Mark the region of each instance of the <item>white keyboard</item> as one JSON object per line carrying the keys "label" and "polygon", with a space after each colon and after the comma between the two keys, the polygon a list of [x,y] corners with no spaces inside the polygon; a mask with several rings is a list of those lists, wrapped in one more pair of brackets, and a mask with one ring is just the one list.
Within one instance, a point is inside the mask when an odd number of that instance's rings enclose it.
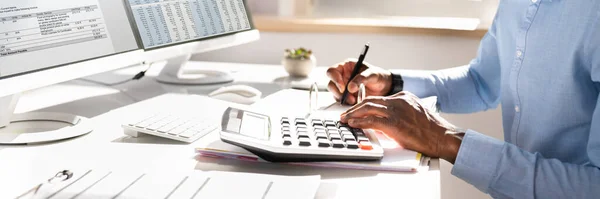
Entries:
{"label": "white keyboard", "polygon": [[122,125],[125,134],[136,137],[141,133],[157,136],[180,141],[191,143],[209,133],[215,131],[220,131],[219,125],[220,121],[216,119],[214,115],[210,116],[202,116],[198,114],[187,114],[162,112],[150,114]]}

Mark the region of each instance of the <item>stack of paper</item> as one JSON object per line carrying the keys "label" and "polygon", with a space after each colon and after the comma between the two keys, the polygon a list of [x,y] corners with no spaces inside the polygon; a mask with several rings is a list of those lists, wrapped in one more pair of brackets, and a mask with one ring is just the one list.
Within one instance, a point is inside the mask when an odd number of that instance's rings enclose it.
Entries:
{"label": "stack of paper", "polygon": [[180,173],[173,171],[163,171],[159,173],[145,173],[134,171],[85,170],[73,171],[73,177],[65,181],[55,181],[51,184],[45,182],[17,198],[129,198],[171,198],[175,199],[206,198],[232,198],[265,199],[294,198],[303,199],[314,198],[320,183],[320,176],[296,176],[292,177],[271,175],[210,171],[212,172],[204,172],[198,171],[186,173]]}

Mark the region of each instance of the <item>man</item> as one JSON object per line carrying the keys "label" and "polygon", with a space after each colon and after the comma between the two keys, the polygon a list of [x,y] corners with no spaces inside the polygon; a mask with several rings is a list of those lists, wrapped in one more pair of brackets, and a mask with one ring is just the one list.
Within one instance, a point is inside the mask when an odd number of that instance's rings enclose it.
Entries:
{"label": "man", "polygon": [[[369,97],[351,108],[341,116],[341,120],[354,127],[375,129],[384,132],[406,148],[421,152],[429,156],[442,158],[454,164],[452,174],[462,179],[495,198],[600,198],[600,110],[598,97],[600,89],[600,1],[590,0],[502,0],[500,4],[493,24],[481,42],[477,57],[466,66],[437,71],[402,72],[395,74],[367,64],[362,67],[362,73],[349,83],[348,90],[355,95],[350,97],[347,102],[354,105],[359,83],[365,83]],[[421,106],[418,97],[437,96],[440,110],[447,113],[469,113],[496,108],[501,102],[505,142],[497,140],[477,132],[458,128]],[[354,65],[352,61],[328,69],[330,80],[329,89],[339,99]]]}

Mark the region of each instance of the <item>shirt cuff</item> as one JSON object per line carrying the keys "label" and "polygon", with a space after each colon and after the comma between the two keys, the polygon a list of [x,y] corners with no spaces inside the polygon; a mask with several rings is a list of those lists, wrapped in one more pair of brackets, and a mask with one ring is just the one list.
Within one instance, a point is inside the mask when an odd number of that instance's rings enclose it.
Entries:
{"label": "shirt cuff", "polygon": [[432,71],[412,70],[391,70],[392,73],[401,75],[403,82],[403,90],[408,91],[414,94],[420,98],[424,98],[432,96],[437,96],[436,88],[434,84],[434,80],[432,76]]}
{"label": "shirt cuff", "polygon": [[503,149],[505,145],[504,142],[488,136],[479,133],[468,129],[462,141],[457,158],[451,172],[455,176],[465,181],[474,186],[484,193],[488,193],[490,185],[495,177],[498,163],[501,158]]}

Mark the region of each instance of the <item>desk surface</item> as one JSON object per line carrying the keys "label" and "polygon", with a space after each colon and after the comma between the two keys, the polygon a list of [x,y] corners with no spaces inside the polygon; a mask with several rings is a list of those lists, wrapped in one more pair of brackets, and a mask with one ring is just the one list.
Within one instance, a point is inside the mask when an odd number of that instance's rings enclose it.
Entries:
{"label": "desk surface", "polygon": [[[322,181],[316,198],[363,198],[367,197],[384,198],[440,198],[440,179],[439,164],[437,160],[432,161],[430,171],[417,173],[401,173],[305,167],[276,164],[243,162],[231,160],[196,157],[192,145],[150,136],[137,138],[132,138],[124,135],[120,125],[126,114],[136,109],[134,103],[167,93],[184,93],[204,95],[224,85],[204,86],[178,86],[159,84],[153,78],[162,67],[154,65],[144,79],[110,88],[80,80],[76,80],[28,92],[23,95],[17,107],[17,112],[38,111],[50,111],[71,113],[91,118],[96,127],[94,131],[85,136],[53,143],[21,146],[0,146],[0,198],[12,198],[35,183],[46,179],[59,170],[81,168],[112,168],[157,171],[215,170],[260,173],[280,175],[321,175]],[[190,62],[187,67],[215,67],[233,72],[237,81],[232,84],[246,84],[263,91],[263,97],[288,87],[291,80],[281,66],[199,62]],[[109,83],[129,78],[140,70],[140,67],[132,67],[86,78]],[[325,68],[317,68],[312,77],[325,79]]]}

